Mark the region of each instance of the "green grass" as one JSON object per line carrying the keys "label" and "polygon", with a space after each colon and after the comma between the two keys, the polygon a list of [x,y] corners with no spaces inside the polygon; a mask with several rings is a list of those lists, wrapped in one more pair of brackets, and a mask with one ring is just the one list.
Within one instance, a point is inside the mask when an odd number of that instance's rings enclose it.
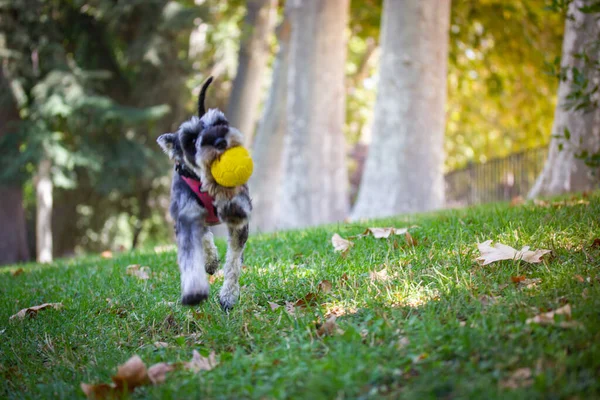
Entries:
{"label": "green grass", "polygon": [[[210,301],[194,309],[165,303],[179,300],[179,280],[175,252],[124,254],[109,260],[94,257],[62,261],[48,266],[26,265],[24,274],[11,276],[16,267],[0,268],[0,398],[83,398],[79,382],[109,382],[118,365],[137,353],[148,364],[190,360],[193,348],[205,354],[215,350],[221,362],[214,370],[196,375],[185,371],[172,372],[164,385],[137,388],[131,398],[402,398],[600,398],[600,249],[589,246],[600,234],[600,194],[590,195],[589,204],[551,207],[492,205],[368,223],[346,224],[308,230],[251,237],[247,248],[240,303],[229,315],[222,312],[216,297],[223,278],[213,283]],[[485,267],[476,264],[477,244],[489,238],[520,249],[522,245],[553,250],[540,265],[505,260]],[[335,231],[346,237],[357,234],[370,226],[405,226],[415,224],[416,247],[403,247],[404,237],[379,240],[369,237],[355,240],[355,245],[345,257],[333,252],[330,239]],[[569,303],[581,328],[528,325],[526,319]],[[330,293],[320,294],[314,305],[292,317],[282,307],[272,312],[269,301],[282,305],[316,292],[319,282],[326,279],[334,285]],[[18,321],[8,319],[20,309],[46,302],[63,302],[63,310],[44,310],[34,318]],[[319,339],[315,326],[331,310],[346,312],[336,320],[341,332]],[[501,386],[519,368],[530,368],[533,378],[524,387],[508,389]],[[129,263],[150,266],[153,276],[146,282],[124,274]],[[512,283],[511,277],[521,275],[542,280],[529,289]],[[387,268],[389,280],[373,281],[369,273]],[[170,347],[158,349],[152,345],[157,341],[167,342]],[[222,255],[225,244],[218,243]]]}

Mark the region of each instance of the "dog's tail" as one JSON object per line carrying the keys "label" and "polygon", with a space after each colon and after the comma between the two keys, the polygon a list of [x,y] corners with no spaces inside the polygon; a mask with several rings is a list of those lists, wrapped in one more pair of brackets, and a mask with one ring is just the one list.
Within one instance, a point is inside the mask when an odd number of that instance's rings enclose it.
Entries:
{"label": "dog's tail", "polygon": [[210,76],[204,83],[201,88],[198,100],[198,117],[200,118],[206,113],[205,104],[204,105],[206,92],[208,88],[213,80],[213,76]]}

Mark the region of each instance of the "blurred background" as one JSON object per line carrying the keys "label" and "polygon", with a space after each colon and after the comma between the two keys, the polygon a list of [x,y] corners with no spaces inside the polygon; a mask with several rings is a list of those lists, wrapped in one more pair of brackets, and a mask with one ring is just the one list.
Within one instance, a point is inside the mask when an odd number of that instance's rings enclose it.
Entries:
{"label": "blurred background", "polygon": [[[587,51],[581,37],[598,39],[598,28],[586,25],[595,17],[592,1],[526,0],[397,1],[393,0],[178,0],[0,0],[0,264],[31,260],[47,262],[53,258],[107,250],[122,251],[172,242],[172,223],[167,219],[172,165],[154,141],[161,133],[172,132],[195,112],[199,86],[209,76],[215,76],[206,104],[225,111],[232,125],[243,131],[256,164],[250,185],[255,204],[254,233],[329,223],[512,199],[530,194],[549,194],[598,187],[595,180],[582,183],[565,175],[545,183],[542,175],[551,173],[554,158],[573,153],[591,165],[598,148],[597,131],[593,151],[582,154],[582,139],[568,121],[574,112],[595,114],[597,105],[587,64],[599,59],[572,56]],[[562,84],[580,88],[570,105],[556,107],[558,97],[572,95]],[[579,148],[552,141],[569,142],[576,135]],[[562,171],[571,170],[563,161]]]}

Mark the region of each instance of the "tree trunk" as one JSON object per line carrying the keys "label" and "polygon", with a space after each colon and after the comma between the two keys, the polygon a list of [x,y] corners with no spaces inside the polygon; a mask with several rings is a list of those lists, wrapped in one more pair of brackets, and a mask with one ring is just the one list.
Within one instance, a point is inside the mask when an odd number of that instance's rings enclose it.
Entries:
{"label": "tree trunk", "polygon": [[286,5],[286,12],[283,21],[277,31],[279,47],[273,66],[273,77],[269,95],[261,122],[258,127],[253,147],[254,171],[249,183],[253,199],[253,212],[251,222],[253,229],[264,232],[273,230],[277,228],[276,218],[278,214],[279,203],[283,173],[283,152],[286,127],[286,111],[287,79],[289,56],[290,23],[288,12],[290,1]]}
{"label": "tree trunk", "polygon": [[[23,203],[22,189],[20,185],[0,185],[0,265],[14,263],[28,260],[30,256],[27,243],[26,224]],[[0,93],[4,94],[0,97],[0,137],[9,134],[19,120],[19,113],[11,93],[8,82],[4,74],[4,68],[0,64]]]}
{"label": "tree trunk", "polygon": [[290,8],[291,26],[287,100],[287,134],[284,155],[284,174],[279,221],[281,228],[295,228],[343,220],[348,213],[348,174],[346,162],[346,146],[343,130],[345,115],[345,99],[344,70],[346,55],[345,31],[348,19],[349,0],[295,0]]}
{"label": "tree trunk", "polygon": [[[593,110],[586,112],[582,110],[578,111],[566,108],[565,104],[573,83],[572,76],[567,76],[567,80],[562,80],[559,85],[557,103],[548,158],[543,170],[529,194],[529,198],[544,195],[553,195],[576,191],[584,191],[594,188],[598,181],[591,175],[592,169],[575,155],[584,149],[591,154],[600,152],[600,108],[596,106]],[[599,14],[585,14],[579,11],[580,7],[584,6],[586,2],[579,0],[575,0],[570,5],[568,14],[574,18],[567,18],[563,42],[562,57],[562,66],[577,67],[592,84],[597,84],[600,80],[600,71],[590,64],[600,61],[597,45],[600,35],[600,28],[596,20]],[[583,59],[575,56],[587,50],[593,50],[585,52],[594,59],[587,63]],[[570,138],[565,138],[565,129],[570,133]]]}
{"label": "tree trunk", "polygon": [[260,102],[267,65],[267,61],[270,54],[269,43],[269,37],[273,31],[276,18],[277,0],[249,0],[247,6],[247,13],[242,31],[241,43],[238,58],[238,67],[227,109],[227,116],[230,123],[244,134],[247,146],[251,144],[257,118],[258,109]]}
{"label": "tree trunk", "polygon": [[450,0],[413,1],[409,0],[385,0],[384,4],[381,34],[381,52],[378,91],[374,113],[373,136],[356,204],[352,215],[353,219],[390,216],[402,213],[436,209],[444,206],[444,180],[443,175],[446,86]]}
{"label": "tree trunk", "polygon": [[50,174],[51,170],[51,161],[44,159],[39,162],[36,178],[36,206],[37,210],[36,219],[36,233],[37,255],[37,261],[41,263],[47,263],[52,262],[53,257],[52,246],[52,212],[53,196],[52,198],[53,185]]}

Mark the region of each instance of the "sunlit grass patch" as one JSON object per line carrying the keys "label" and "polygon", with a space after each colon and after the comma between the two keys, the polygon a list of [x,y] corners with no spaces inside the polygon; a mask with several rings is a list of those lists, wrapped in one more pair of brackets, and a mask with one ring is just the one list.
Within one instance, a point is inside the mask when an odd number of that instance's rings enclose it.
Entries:
{"label": "sunlit grass patch", "polygon": [[[600,195],[588,197],[589,204],[570,200],[558,205],[493,205],[406,217],[255,236],[250,239],[241,278],[242,292],[239,304],[227,315],[220,309],[216,295],[224,279],[218,274],[213,278],[211,298],[199,307],[185,308],[178,304],[179,282],[175,251],[163,250],[113,255],[112,259],[93,257],[60,261],[47,267],[33,264],[0,268],[0,351],[0,398],[81,398],[80,382],[109,382],[117,367],[136,353],[146,364],[188,362],[194,349],[206,356],[214,350],[220,363],[214,369],[196,374],[185,370],[169,372],[163,385],[137,387],[132,398],[400,398],[458,397],[462,398],[565,397],[593,398],[600,396],[597,374],[600,369],[600,247],[593,243],[600,235]],[[489,240],[516,248],[551,249],[538,264],[504,259],[485,266],[477,262],[477,244]],[[400,235],[382,239],[358,236],[369,227],[411,227],[412,244]],[[9,320],[10,316],[29,306],[62,302],[62,309],[43,310],[23,320]],[[344,255],[335,252],[330,240],[335,232],[355,243]],[[542,324],[527,322],[569,305],[571,315],[560,314]],[[128,265],[148,266],[148,279],[126,274]],[[331,330],[322,326],[333,316],[337,317]],[[224,242],[218,241],[219,254],[224,255]]]}

